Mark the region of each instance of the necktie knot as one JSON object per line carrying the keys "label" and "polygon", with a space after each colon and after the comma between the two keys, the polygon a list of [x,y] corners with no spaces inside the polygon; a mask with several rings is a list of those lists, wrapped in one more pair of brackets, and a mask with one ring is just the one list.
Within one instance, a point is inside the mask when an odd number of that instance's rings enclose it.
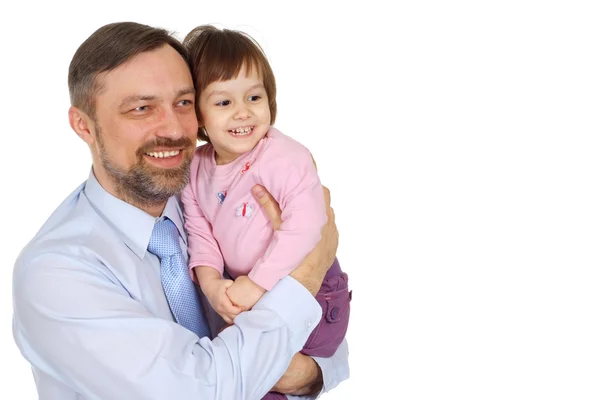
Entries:
{"label": "necktie knot", "polygon": [[182,251],[179,242],[179,233],[175,224],[169,218],[165,218],[155,224],[148,246],[148,250],[160,258],[160,259],[167,258]]}

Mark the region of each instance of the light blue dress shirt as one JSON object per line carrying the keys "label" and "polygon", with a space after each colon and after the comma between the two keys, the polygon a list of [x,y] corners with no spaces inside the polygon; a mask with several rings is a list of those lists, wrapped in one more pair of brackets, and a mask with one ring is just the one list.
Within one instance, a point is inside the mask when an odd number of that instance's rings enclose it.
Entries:
{"label": "light blue dress shirt", "polygon": [[[236,317],[234,326],[226,329],[211,341],[208,337],[200,339],[194,333],[175,323],[161,285],[159,259],[146,250],[156,219],[143,211],[110,195],[90,173],[88,180],[78,188],[60,205],[17,259],[13,276],[14,338],[22,354],[31,363],[40,400],[125,399],[129,400],[146,399],[260,399],[276,382],[285,371],[293,355],[301,349],[321,315],[321,309],[309,292],[291,277],[284,278],[249,311]],[[348,377],[348,349],[345,341],[331,359],[316,359],[322,369],[326,392]],[[176,197],[168,201],[162,216],[170,218],[178,227],[183,250],[187,246],[180,205]],[[218,314],[207,312],[213,334],[220,328]]]}

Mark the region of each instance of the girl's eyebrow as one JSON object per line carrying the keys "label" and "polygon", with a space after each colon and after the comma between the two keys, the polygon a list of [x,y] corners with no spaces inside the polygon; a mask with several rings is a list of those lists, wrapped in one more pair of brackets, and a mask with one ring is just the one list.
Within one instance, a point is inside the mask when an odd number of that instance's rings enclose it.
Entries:
{"label": "girl's eyebrow", "polygon": [[[229,94],[229,92],[225,90],[213,90],[208,94],[207,98],[209,98],[216,95],[225,95]],[[262,83],[258,83],[254,85],[253,85],[246,90],[249,91],[257,89],[264,89],[264,84]]]}

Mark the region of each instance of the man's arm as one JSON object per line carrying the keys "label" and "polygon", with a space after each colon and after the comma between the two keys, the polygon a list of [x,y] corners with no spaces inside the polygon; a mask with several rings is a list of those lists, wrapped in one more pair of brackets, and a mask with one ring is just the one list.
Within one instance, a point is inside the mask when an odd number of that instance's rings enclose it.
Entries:
{"label": "man's arm", "polygon": [[292,359],[290,365],[285,373],[273,388],[274,391],[286,394],[294,394],[300,396],[315,396],[320,393],[323,386],[323,377],[321,368],[313,358],[297,352]]}
{"label": "man's arm", "polygon": [[261,299],[253,310],[237,315],[235,325],[223,331],[212,342],[207,338],[198,339],[195,334],[170,320],[162,319],[152,314],[122,287],[111,280],[97,266],[71,256],[46,253],[18,265],[14,279],[14,337],[25,358],[34,366],[87,398],[103,398],[159,399],[170,398],[195,399],[256,399],[268,392],[285,371],[294,354],[301,349],[322,314],[320,308],[312,296],[292,279],[287,277]]}

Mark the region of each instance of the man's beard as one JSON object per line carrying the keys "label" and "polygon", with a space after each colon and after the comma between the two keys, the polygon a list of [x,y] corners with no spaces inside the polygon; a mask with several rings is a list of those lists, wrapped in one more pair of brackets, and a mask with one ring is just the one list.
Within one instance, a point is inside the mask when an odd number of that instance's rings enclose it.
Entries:
{"label": "man's beard", "polygon": [[[110,158],[104,144],[100,127],[96,123],[96,130],[101,162],[108,174],[112,178],[118,197],[139,207],[147,207],[160,205],[164,203],[172,196],[181,192],[189,181],[189,169],[191,158],[188,153],[193,144],[186,136],[176,140],[164,138],[159,138],[139,148],[136,153],[138,161],[130,169],[124,170],[117,166]],[[152,166],[143,159],[145,153],[151,151],[158,146],[169,149],[182,149],[183,161],[179,167],[167,169]]]}

